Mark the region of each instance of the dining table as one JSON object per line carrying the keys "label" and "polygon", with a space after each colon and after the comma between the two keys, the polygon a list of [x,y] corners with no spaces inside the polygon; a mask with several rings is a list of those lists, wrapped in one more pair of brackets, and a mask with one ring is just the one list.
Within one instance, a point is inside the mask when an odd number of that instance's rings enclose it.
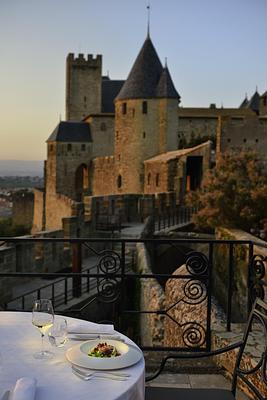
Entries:
{"label": "dining table", "polygon": [[[66,356],[66,352],[74,346],[78,346],[85,341],[74,340],[70,334],[67,341],[64,346],[59,348],[50,345],[46,334],[44,341],[45,347],[54,353],[53,357],[49,359],[35,359],[33,354],[40,350],[41,346],[41,337],[40,333],[32,324],[32,317],[31,312],[1,311],[0,314],[0,395],[8,390],[12,390],[17,380],[22,377],[36,378],[37,383],[35,395],[35,400],[56,400],[60,399],[71,400],[144,400],[145,386],[145,364],[143,355],[140,356],[140,360],[133,365],[117,370],[130,375],[124,380],[102,379],[95,376],[86,381],[77,376],[72,370],[72,366]],[[119,332],[115,331],[122,341],[132,346],[141,351],[133,341]],[[82,320],[69,317],[63,317],[67,320],[67,324],[81,323]]]}

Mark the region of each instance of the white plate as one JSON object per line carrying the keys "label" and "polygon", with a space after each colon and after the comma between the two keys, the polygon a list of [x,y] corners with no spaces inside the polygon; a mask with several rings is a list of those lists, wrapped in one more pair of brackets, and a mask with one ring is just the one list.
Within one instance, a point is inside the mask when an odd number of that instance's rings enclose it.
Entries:
{"label": "white plate", "polygon": [[139,361],[143,356],[142,352],[137,347],[123,343],[120,341],[105,339],[106,343],[116,347],[116,348],[121,354],[120,356],[108,358],[100,358],[88,356],[88,352],[96,346],[101,341],[98,339],[96,340],[90,340],[78,345],[71,348],[67,350],[66,355],[67,360],[71,363],[81,367],[99,370],[110,370],[124,368],[133,365]]}

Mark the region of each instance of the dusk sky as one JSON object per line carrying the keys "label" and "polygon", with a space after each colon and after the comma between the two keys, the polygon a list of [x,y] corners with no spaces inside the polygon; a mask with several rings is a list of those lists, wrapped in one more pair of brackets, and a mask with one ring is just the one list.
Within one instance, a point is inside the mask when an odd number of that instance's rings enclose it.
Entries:
{"label": "dusk sky", "polygon": [[[0,0],[0,52],[1,56],[0,71],[0,128],[1,136],[0,159],[8,159],[41,160],[46,158],[46,140],[57,124],[60,116],[65,119],[65,59],[69,52],[103,54],[103,74],[109,73],[111,79],[125,79],[145,39],[147,26],[146,0]],[[266,40],[267,0],[151,0],[151,37],[162,63],[167,56],[169,69],[176,87],[182,99],[182,107],[208,107],[210,103],[215,103],[220,107],[238,107],[246,93],[251,97],[257,85],[260,94],[267,90],[267,50]]]}

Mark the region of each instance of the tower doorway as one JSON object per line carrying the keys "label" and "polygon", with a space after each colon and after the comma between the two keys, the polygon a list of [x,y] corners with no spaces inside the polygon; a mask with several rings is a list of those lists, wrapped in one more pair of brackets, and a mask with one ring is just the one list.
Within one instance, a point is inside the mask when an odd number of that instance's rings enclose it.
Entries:
{"label": "tower doorway", "polygon": [[195,190],[199,188],[200,188],[202,179],[203,169],[203,157],[201,156],[189,156],[188,158],[187,156],[186,167],[186,191]]}
{"label": "tower doorway", "polygon": [[83,195],[88,193],[89,185],[89,179],[88,166],[85,164],[81,164],[77,169],[75,175],[75,184],[76,200],[78,201],[82,201]]}

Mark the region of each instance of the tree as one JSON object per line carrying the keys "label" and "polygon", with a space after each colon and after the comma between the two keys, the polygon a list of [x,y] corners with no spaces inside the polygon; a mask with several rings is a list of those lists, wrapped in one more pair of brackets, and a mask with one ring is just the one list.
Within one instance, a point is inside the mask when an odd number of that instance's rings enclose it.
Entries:
{"label": "tree", "polygon": [[187,200],[190,204],[198,207],[199,211],[196,215],[194,221],[198,227],[202,229],[213,228],[220,226],[249,230],[263,224],[267,218],[267,177],[266,168],[262,159],[255,152],[249,151],[248,152],[232,153],[225,153],[221,155],[217,161],[215,168],[209,171],[203,181],[202,190],[189,193]]}
{"label": "tree", "polygon": [[0,218],[0,237],[4,237],[21,236],[25,235],[30,233],[30,227],[22,225],[13,225],[12,222],[12,218]]}

